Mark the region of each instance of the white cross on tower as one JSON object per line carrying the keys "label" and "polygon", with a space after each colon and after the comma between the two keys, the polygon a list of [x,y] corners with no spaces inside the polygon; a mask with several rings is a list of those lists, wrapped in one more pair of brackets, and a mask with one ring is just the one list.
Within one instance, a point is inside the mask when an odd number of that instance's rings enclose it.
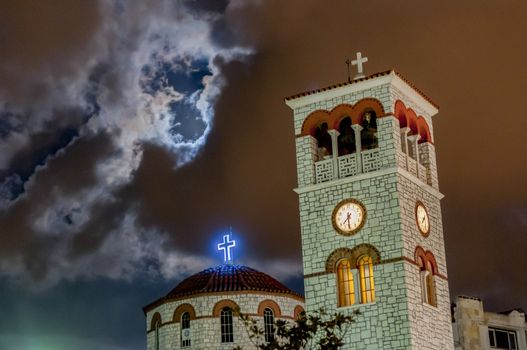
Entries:
{"label": "white cross on tower", "polygon": [[365,76],[363,73],[363,63],[368,62],[368,58],[366,57],[363,58],[361,52],[356,53],[357,59],[352,61],[352,65],[357,65],[358,73],[354,78],[355,79],[357,79],[365,77]]}
{"label": "white cross on tower", "polygon": [[224,262],[230,262],[233,260],[232,257],[231,249],[236,246],[236,244],[235,240],[230,241],[229,238],[229,234],[223,236],[223,242],[218,244],[218,250],[223,250],[224,258]]}

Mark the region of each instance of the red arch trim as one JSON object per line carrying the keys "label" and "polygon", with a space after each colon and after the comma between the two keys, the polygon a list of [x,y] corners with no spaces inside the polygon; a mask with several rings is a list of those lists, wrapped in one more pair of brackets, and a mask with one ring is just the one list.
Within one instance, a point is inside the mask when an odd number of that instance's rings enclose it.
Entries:
{"label": "red arch trim", "polygon": [[232,308],[233,312],[239,310],[239,306],[233,301],[228,299],[218,301],[213,308],[213,316],[218,317],[220,316],[220,313],[223,308],[227,307]]}
{"label": "red arch trim", "polygon": [[417,134],[421,135],[419,143],[427,142],[432,143],[432,139],[429,126],[424,117],[422,116],[418,116],[411,108],[407,108],[401,100],[396,100],[394,108],[394,113],[399,122],[401,128],[405,127],[409,127],[411,130],[410,134],[414,135]]}
{"label": "red arch trim", "polygon": [[179,305],[174,312],[173,318],[173,322],[177,323],[180,322],[181,317],[183,313],[188,312],[190,316],[191,321],[192,320],[196,319],[196,314],[195,310],[191,304],[185,303],[180,305]]}
{"label": "red arch trim", "polygon": [[417,119],[417,125],[419,134],[421,137],[419,141],[419,143],[427,142],[431,142],[432,141],[429,127],[424,117],[420,116]]}
{"label": "red arch trim", "polygon": [[418,264],[421,269],[426,269],[429,263],[432,268],[432,274],[436,275],[438,274],[438,270],[437,263],[435,257],[431,251],[427,250],[426,250],[420,246],[417,246],[415,250],[414,257],[415,262]]}
{"label": "red arch trim", "polygon": [[280,317],[281,315],[281,310],[278,304],[272,300],[266,299],[259,304],[257,315],[264,316],[264,312],[265,308],[269,308],[273,310],[275,318],[276,317]]}
{"label": "red arch trim", "polygon": [[302,126],[301,133],[302,136],[311,135],[313,136],[317,127],[324,121],[328,124],[329,129],[337,129],[341,120],[346,117],[351,117],[353,124],[359,124],[361,121],[362,115],[366,110],[374,110],[378,118],[385,116],[385,112],[381,102],[373,98],[366,98],[360,100],[353,105],[349,104],[339,104],[330,111],[324,110],[317,110],[308,115],[304,121]]}
{"label": "red arch trim", "polygon": [[298,318],[303,311],[304,313],[304,309],[301,305],[297,305],[294,309],[294,315],[293,315],[295,319],[299,319]]}
{"label": "red arch trim", "polygon": [[331,127],[332,124],[330,119],[329,112],[324,110],[318,110],[311,113],[304,121],[302,127],[302,136],[309,135],[315,136],[316,128],[324,122],[328,123],[328,127]]}

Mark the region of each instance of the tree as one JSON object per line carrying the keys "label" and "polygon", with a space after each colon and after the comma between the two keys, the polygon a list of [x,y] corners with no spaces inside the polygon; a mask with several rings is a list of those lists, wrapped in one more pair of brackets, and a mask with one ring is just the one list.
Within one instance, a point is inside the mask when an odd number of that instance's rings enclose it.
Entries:
{"label": "tree", "polygon": [[[295,321],[276,320],[274,324],[274,335],[273,340],[269,342],[265,342],[265,330],[261,328],[256,320],[238,311],[239,316],[245,326],[251,341],[258,349],[265,350],[337,350],[344,344],[343,340],[352,323],[356,322],[354,318],[360,314],[359,310],[355,310],[351,315],[346,316],[340,313],[330,314],[323,309],[317,311],[309,314],[302,312]],[[239,346],[233,350],[243,350]]]}

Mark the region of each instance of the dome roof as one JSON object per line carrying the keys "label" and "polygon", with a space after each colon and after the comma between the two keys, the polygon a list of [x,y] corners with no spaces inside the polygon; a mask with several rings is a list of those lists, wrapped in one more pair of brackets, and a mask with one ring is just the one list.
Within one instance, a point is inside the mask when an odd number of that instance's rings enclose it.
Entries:
{"label": "dome roof", "polygon": [[282,293],[300,296],[299,294],[294,292],[272,277],[264,273],[248,267],[239,265],[221,265],[209,268],[187,278],[181,282],[166,295],[165,299],[179,298],[196,294],[224,292],[245,291],[260,291],[267,292]]}

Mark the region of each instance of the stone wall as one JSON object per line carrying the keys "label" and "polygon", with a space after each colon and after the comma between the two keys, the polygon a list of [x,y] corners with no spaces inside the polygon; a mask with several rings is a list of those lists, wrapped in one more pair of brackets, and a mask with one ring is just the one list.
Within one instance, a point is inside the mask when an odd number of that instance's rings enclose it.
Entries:
{"label": "stone wall", "polygon": [[[307,312],[323,307],[329,310],[349,313],[358,308],[362,312],[346,337],[346,349],[431,349],[438,350],[453,349],[449,293],[447,278],[440,200],[443,196],[438,192],[437,169],[434,146],[430,143],[421,144],[417,149],[420,167],[416,164],[414,172],[409,170],[407,156],[401,146],[401,131],[398,120],[389,114],[394,112],[395,101],[399,100],[425,118],[432,133],[432,116],[419,103],[419,99],[407,94],[381,79],[378,86],[373,78],[364,90],[346,93],[346,88],[341,88],[342,94],[324,92],[326,98],[317,101],[315,96],[309,96],[309,104],[296,106],[294,110],[295,135],[299,135],[305,118],[317,110],[331,110],[340,104],[354,104],[364,98],[375,98],[382,104],[387,116],[377,119],[380,166],[374,171],[321,183],[308,182],[313,177],[304,173],[312,171],[307,162],[312,151],[303,147],[297,147],[297,160],[299,179],[299,201],[306,303]],[[337,308],[337,290],[335,273],[326,271],[326,262],[329,256],[340,247],[353,248],[361,244],[373,245],[380,253],[380,261],[374,267],[376,297],[374,303],[360,304],[357,299],[355,306]],[[335,207],[340,201],[351,198],[359,201],[366,207],[367,217],[364,225],[360,231],[350,236],[339,235],[332,226],[331,216]],[[437,297],[437,307],[423,301],[420,269],[414,257],[417,246],[434,254],[438,269],[434,277]],[[431,232],[426,238],[418,230],[415,215],[416,201],[423,202],[429,212]]]}
{"label": "stone wall", "polygon": [[246,350],[257,348],[250,342],[246,329],[237,316],[233,316],[234,330],[234,343],[221,343],[220,318],[213,315],[214,305],[223,300],[231,300],[239,306],[242,313],[248,314],[262,323],[263,317],[258,315],[258,308],[261,303],[267,300],[273,300],[279,307],[281,316],[274,319],[293,320],[295,307],[304,305],[301,298],[287,295],[246,292],[237,293],[222,293],[203,295],[175,301],[168,301],[149,311],[146,318],[147,338],[147,350],[155,350],[155,331],[151,330],[152,317],[157,313],[161,314],[160,341],[160,349],[165,350],[181,349],[180,344],[180,320],[174,320],[174,312],[180,305],[189,304],[194,308],[196,315],[195,319],[191,319],[191,329],[192,335],[191,346],[182,349],[197,349],[201,350],[218,349],[232,349],[239,344]]}

